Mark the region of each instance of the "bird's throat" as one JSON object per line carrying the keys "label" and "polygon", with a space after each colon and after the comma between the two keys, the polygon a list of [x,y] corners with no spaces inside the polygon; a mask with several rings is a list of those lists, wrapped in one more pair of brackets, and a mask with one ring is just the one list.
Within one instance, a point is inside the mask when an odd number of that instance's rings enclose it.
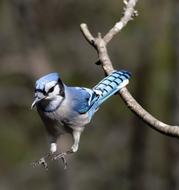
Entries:
{"label": "bird's throat", "polygon": [[53,112],[57,110],[60,106],[62,103],[64,98],[62,97],[57,97],[59,98],[55,98],[51,100],[45,99],[47,100],[41,100],[43,101],[39,102],[37,106],[38,106],[38,108],[45,112]]}

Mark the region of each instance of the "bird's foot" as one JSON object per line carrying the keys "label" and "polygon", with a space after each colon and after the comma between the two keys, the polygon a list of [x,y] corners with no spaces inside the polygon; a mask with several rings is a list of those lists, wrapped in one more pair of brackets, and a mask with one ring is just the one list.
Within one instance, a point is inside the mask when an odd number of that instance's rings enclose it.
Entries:
{"label": "bird's foot", "polygon": [[34,167],[43,166],[47,171],[48,169],[48,165],[47,160],[50,160],[48,159],[52,160],[52,161],[61,159],[64,165],[64,169],[67,169],[67,162],[65,157],[68,153],[72,153],[70,151],[69,152],[57,153],[51,153],[51,152],[46,154],[45,156],[40,158],[39,160],[32,162],[32,166]]}
{"label": "bird's foot", "polygon": [[51,153],[46,154],[44,157],[43,157],[36,161],[32,162],[32,166],[34,167],[43,166],[47,171],[48,169],[48,165],[46,161],[46,159],[50,157],[51,155]]}
{"label": "bird's foot", "polygon": [[54,154],[52,156],[52,160],[57,160],[62,159],[62,161],[64,165],[64,169],[67,169],[67,162],[65,157],[67,154],[67,152],[62,152],[64,153],[60,153]]}
{"label": "bird's foot", "polygon": [[[51,153],[50,151],[49,153],[48,153],[43,157],[40,158],[40,159],[33,162],[32,161],[32,166],[34,167],[43,166],[47,171],[48,169],[48,167],[47,160],[51,159],[49,160],[57,160],[56,156],[57,157],[59,155],[59,159],[60,158],[60,154]],[[63,161],[63,162],[67,163],[66,162],[65,158],[61,156],[61,158]]]}

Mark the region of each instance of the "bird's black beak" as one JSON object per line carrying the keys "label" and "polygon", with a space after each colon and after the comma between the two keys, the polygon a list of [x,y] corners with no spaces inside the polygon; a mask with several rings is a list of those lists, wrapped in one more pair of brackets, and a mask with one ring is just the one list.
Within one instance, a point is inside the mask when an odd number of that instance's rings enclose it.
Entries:
{"label": "bird's black beak", "polygon": [[32,109],[36,106],[36,104],[42,100],[43,99],[45,98],[42,98],[36,97],[31,106],[31,110]]}

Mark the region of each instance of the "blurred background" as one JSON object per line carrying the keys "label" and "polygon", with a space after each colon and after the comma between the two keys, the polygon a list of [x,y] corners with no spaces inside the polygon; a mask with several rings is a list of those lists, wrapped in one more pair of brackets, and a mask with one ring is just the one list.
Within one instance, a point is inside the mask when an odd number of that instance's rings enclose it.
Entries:
{"label": "blurred background", "polygon": [[[43,75],[53,71],[58,71],[66,84],[89,87],[93,87],[104,75],[100,67],[94,64],[97,59],[96,52],[85,40],[79,30],[79,25],[83,22],[87,23],[94,36],[99,32],[105,34],[122,15],[124,2],[117,0],[106,1],[102,0],[18,0],[0,0],[0,7],[0,190],[59,190],[103,190],[107,189],[118,190],[179,190],[179,142],[176,138],[167,137],[153,130],[135,116],[124,104],[118,96],[113,96],[97,113],[82,135],[79,151],[75,154],[68,157],[68,170],[63,170],[62,161],[50,163],[48,173],[42,168],[32,168],[31,162],[39,158],[48,151],[46,131],[36,111],[29,109],[33,99],[34,81]],[[152,114],[164,122],[172,124],[179,124],[179,16],[179,1],[156,0],[139,0],[137,7],[139,15],[124,28],[113,40],[108,46],[110,56],[116,69],[125,69],[131,71],[133,75],[128,88],[134,97]],[[64,145],[67,142],[64,137]]]}

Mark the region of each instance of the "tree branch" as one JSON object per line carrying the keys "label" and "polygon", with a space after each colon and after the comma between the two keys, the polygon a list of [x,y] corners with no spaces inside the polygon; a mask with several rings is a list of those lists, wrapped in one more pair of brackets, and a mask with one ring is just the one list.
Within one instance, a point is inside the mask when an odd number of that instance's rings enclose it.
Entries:
{"label": "tree branch", "polygon": [[[124,15],[119,22],[117,22],[109,32],[102,38],[101,34],[99,33],[97,38],[93,37],[93,36],[90,32],[86,24],[84,23],[80,25],[81,30],[85,38],[96,50],[97,51],[99,60],[104,71],[107,75],[108,75],[114,71],[114,69],[111,60],[110,60],[106,46],[112,39],[115,35],[121,31],[128,22],[128,21],[132,19],[135,14],[137,13],[134,8],[138,0],[130,0],[128,1],[124,0],[125,6],[124,11],[125,9]],[[123,87],[119,92],[119,94],[123,100],[130,110],[134,113],[147,124],[151,127],[159,132],[164,134],[168,136],[179,137],[179,127],[177,126],[172,126],[164,123],[154,117],[144,109],[142,107],[132,96],[125,86],[124,89]]]}
{"label": "tree branch", "polygon": [[104,36],[104,40],[106,43],[106,44],[118,33],[125,27],[128,22],[129,21],[133,19],[133,16],[138,15],[137,11],[134,8],[138,0],[128,0],[130,1],[124,0],[125,7],[124,8],[124,15],[119,22],[118,22],[114,25],[112,29],[110,29],[108,33]]}

